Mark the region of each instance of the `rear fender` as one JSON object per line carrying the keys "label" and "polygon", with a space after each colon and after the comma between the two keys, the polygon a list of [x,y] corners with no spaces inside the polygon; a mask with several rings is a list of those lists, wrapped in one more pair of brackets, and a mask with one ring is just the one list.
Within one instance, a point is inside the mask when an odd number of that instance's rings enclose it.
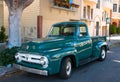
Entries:
{"label": "rear fender", "polygon": [[99,42],[94,46],[93,47],[93,54],[95,57],[99,57],[101,52],[101,48],[104,47],[106,48],[106,52],[107,50],[107,43],[105,42]]}

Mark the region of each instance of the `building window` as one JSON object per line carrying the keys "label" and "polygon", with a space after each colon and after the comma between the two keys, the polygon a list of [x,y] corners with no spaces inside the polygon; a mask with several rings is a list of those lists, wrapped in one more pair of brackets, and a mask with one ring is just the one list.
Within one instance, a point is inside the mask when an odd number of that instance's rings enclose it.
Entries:
{"label": "building window", "polygon": [[100,26],[99,27],[99,22],[96,22],[96,36],[100,35],[99,34],[99,30]]}
{"label": "building window", "polygon": [[93,19],[93,9],[91,9],[91,19]]}
{"label": "building window", "polygon": [[87,18],[90,19],[90,6],[87,6]]}
{"label": "building window", "polygon": [[100,0],[98,0],[97,5],[96,3],[96,8],[99,8],[100,10]]}
{"label": "building window", "polygon": [[84,7],[83,10],[83,17],[86,18],[86,7]]}
{"label": "building window", "polygon": [[120,4],[119,6],[119,14],[120,12]]}
{"label": "building window", "polygon": [[104,12],[102,12],[102,21],[104,21]]}
{"label": "building window", "polygon": [[84,5],[83,12],[83,18],[88,19],[93,19],[93,9],[89,6],[85,7]]}
{"label": "building window", "polygon": [[112,0],[106,0],[104,1],[111,2],[112,2]]}
{"label": "building window", "polygon": [[117,4],[113,4],[113,12],[117,12]]}

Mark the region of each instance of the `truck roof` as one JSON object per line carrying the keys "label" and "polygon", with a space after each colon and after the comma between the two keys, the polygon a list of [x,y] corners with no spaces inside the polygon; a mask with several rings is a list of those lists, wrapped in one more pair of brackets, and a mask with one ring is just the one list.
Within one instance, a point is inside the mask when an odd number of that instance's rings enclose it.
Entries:
{"label": "truck roof", "polygon": [[75,24],[86,25],[86,23],[85,22],[77,21],[67,21],[63,22],[60,22],[53,25],[60,25],[71,24]]}

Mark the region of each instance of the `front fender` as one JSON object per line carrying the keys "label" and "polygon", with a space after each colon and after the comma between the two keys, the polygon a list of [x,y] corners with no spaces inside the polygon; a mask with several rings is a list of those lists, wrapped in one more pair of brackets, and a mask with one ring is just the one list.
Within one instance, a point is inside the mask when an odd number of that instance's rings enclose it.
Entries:
{"label": "front fender", "polygon": [[76,58],[75,53],[76,55],[76,50],[73,48],[65,48],[63,49],[62,49],[56,52],[52,53],[52,57],[51,55],[49,62],[50,60],[50,64],[49,65],[51,69],[50,74],[53,74],[61,72],[60,71],[62,59],[65,57],[72,55]]}

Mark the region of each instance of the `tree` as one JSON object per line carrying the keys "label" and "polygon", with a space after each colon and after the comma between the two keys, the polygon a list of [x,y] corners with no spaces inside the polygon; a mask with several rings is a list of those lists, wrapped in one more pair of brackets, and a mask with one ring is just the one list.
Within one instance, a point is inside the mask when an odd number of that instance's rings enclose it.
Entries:
{"label": "tree", "polygon": [[21,46],[21,28],[20,23],[23,10],[31,4],[34,0],[4,0],[8,7],[9,13],[9,42],[8,47],[11,48],[17,46],[17,47]]}

